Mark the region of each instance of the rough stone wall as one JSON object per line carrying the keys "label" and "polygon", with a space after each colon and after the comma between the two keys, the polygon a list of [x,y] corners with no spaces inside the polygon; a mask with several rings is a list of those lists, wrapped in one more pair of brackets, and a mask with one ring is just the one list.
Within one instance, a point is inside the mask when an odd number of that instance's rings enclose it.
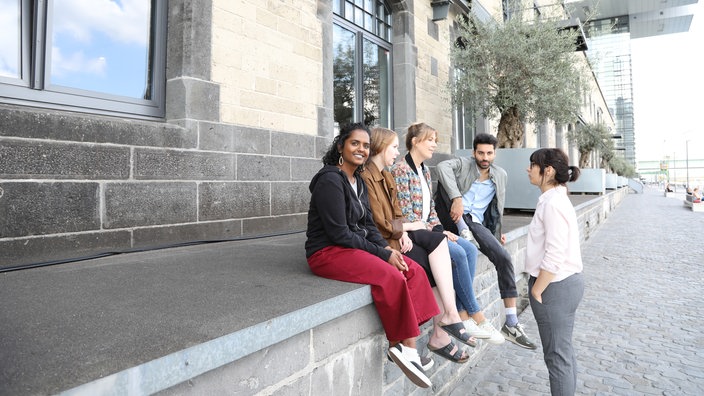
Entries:
{"label": "rough stone wall", "polygon": [[[0,269],[207,240],[217,240],[304,230],[309,197],[307,184],[320,166],[320,157],[330,141],[332,110],[323,106],[321,59],[323,26],[327,26],[330,13],[325,1],[291,2],[241,2],[174,0],[168,4],[166,119],[142,120],[0,104]],[[247,106],[260,108],[260,112],[250,111]],[[250,122],[254,114],[259,121]]]}

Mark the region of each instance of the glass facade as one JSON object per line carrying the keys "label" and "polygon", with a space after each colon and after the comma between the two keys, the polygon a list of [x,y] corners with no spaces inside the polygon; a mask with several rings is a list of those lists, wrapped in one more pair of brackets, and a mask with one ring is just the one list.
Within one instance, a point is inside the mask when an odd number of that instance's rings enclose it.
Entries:
{"label": "glass facade", "polygon": [[585,30],[589,48],[586,52],[595,73],[616,126],[614,133],[614,144],[617,155],[622,155],[627,162],[635,167],[635,143],[632,74],[632,69],[629,28],[627,16],[591,21]]}

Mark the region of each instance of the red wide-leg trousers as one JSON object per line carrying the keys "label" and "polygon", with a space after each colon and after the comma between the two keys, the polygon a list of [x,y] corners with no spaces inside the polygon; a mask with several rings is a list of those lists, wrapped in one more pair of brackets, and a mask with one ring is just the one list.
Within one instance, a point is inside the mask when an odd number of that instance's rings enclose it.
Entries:
{"label": "red wide-leg trousers", "polygon": [[308,263],[313,273],[324,278],[370,285],[372,296],[388,340],[394,342],[419,336],[419,326],[440,312],[425,272],[416,262],[404,256],[404,259],[408,266],[408,271],[402,272],[378,257],[362,250],[335,246],[329,246],[318,251],[308,258]]}

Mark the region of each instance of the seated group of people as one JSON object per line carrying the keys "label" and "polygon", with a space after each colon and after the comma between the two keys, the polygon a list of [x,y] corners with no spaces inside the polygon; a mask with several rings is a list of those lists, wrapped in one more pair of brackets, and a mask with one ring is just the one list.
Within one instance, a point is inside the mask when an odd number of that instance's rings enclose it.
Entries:
{"label": "seated group of people", "polygon": [[[437,146],[437,131],[425,124],[419,123],[409,127],[405,142],[408,154],[397,163],[399,141],[395,132],[384,128],[369,129],[361,124],[348,125],[342,129],[323,158],[324,167],[315,175],[310,184],[311,200],[308,218],[306,253],[312,273],[326,278],[371,285],[372,295],[390,345],[388,355],[417,386],[430,387],[430,380],[423,373],[434,364],[431,359],[421,359],[415,345],[420,325],[432,318],[433,327],[427,346],[431,352],[457,363],[465,363],[469,358],[469,353],[452,340],[475,348],[478,338],[497,345],[507,339],[525,348],[535,349],[536,345],[527,337],[517,318],[516,305],[517,292],[511,256],[501,245],[506,241],[501,229],[506,173],[492,164],[497,138],[487,134],[478,135],[474,142],[476,162],[467,158],[459,158],[442,162],[437,166],[442,190],[437,202],[432,198],[430,173],[424,162],[430,159]],[[506,310],[506,321],[500,333],[486,318],[475,296],[473,285],[478,251],[477,245],[496,266],[500,291]],[[472,194],[472,208],[463,208],[463,195]],[[470,177],[480,182],[477,189],[465,184]]]}
{"label": "seated group of people", "polygon": [[701,202],[702,197],[700,192],[699,187],[695,187],[692,191],[691,187],[687,187],[686,194],[692,196],[692,202],[697,203]]}
{"label": "seated group of people", "polygon": [[[405,137],[407,153],[399,162],[399,139],[394,131],[382,128],[369,129],[361,123],[342,127],[323,158],[323,166],[310,183],[311,200],[308,215],[306,257],[313,273],[324,278],[370,285],[372,296],[389,344],[387,355],[413,383],[421,387],[432,386],[425,371],[433,365],[433,360],[418,355],[416,339],[420,334],[419,326],[432,319],[433,325],[427,347],[430,352],[456,363],[466,363],[470,356],[462,344],[475,348],[479,339],[497,345],[507,340],[527,349],[537,349],[518,321],[516,306],[517,291],[512,258],[503,246],[502,224],[507,173],[493,163],[498,140],[490,134],[478,134],[473,141],[473,157],[448,159],[437,164],[438,192],[433,196],[429,169],[425,165],[437,148],[438,132],[425,123],[410,125]],[[527,170],[530,181],[542,191],[529,231],[526,250],[526,270],[530,273],[529,296],[540,332],[553,394],[573,394],[576,381],[576,362],[571,344],[574,314],[583,292],[582,267],[576,216],[567,194],[566,183],[579,177],[579,169],[569,165],[567,156],[560,149],[540,149],[533,153]],[[478,250],[486,255],[496,269],[500,294],[505,310],[505,321],[499,332],[486,318],[476,298],[473,286]]]}

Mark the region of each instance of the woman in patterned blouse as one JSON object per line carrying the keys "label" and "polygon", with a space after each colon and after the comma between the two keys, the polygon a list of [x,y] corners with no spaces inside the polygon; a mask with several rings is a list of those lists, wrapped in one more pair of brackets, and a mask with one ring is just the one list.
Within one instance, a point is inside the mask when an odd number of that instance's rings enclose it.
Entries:
{"label": "woman in patterned blouse", "polygon": [[493,344],[504,343],[504,338],[485,317],[474,294],[473,283],[478,251],[475,245],[451,232],[444,230],[437,216],[432,197],[432,184],[429,170],[423,163],[431,158],[437,146],[437,131],[424,123],[417,123],[409,126],[405,141],[408,152],[402,160],[393,165],[391,170],[397,185],[397,198],[403,214],[408,222],[421,222],[426,229],[444,233],[448,241],[448,245],[453,264],[453,282],[457,299],[457,307],[464,321],[465,328],[470,335],[480,339],[484,339]]}

